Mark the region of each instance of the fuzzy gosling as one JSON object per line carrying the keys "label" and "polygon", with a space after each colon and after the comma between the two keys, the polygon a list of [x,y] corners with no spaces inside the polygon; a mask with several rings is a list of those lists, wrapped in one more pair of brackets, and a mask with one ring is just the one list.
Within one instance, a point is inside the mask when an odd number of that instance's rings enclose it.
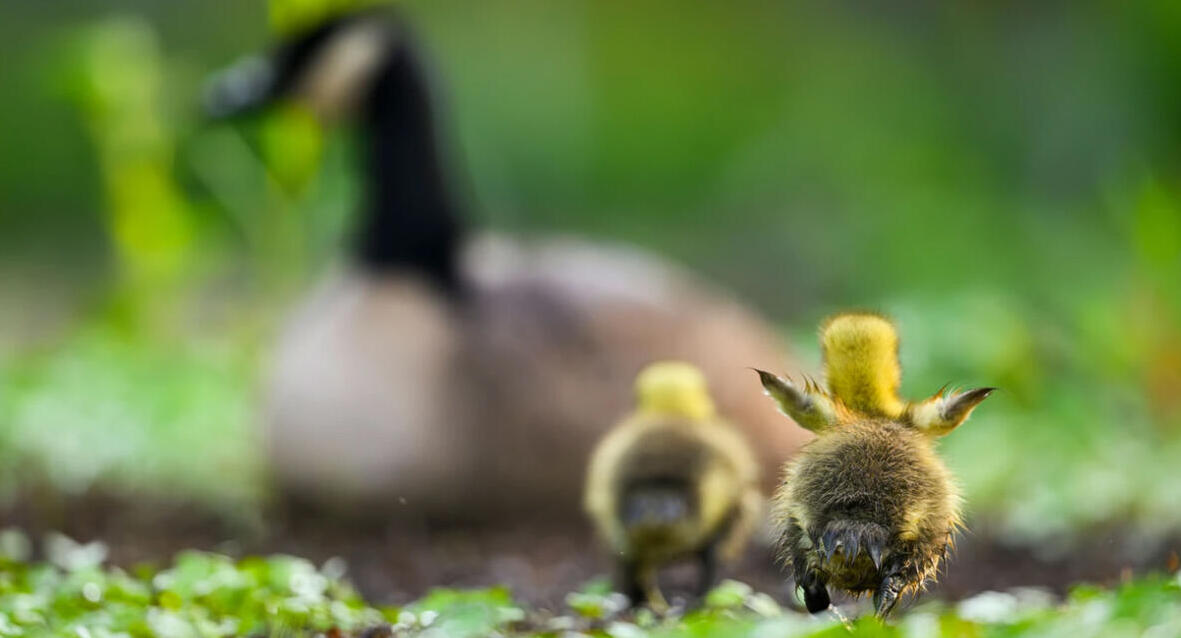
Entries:
{"label": "fuzzy gosling", "polygon": [[910,403],[899,398],[900,373],[897,330],[886,318],[871,314],[841,314],[825,322],[820,336],[827,376],[827,391],[808,379],[801,386],[767,372],[758,371],[764,389],[794,421],[818,435],[786,467],[783,482],[774,498],[773,515],[779,530],[779,557],[792,570],[797,586],[802,588],[808,610],[815,613],[829,608],[828,585],[855,595],[871,591],[878,617],[889,615],[902,594],[914,594],[934,575],[961,524],[959,495],[951,475],[934,451],[935,438],[951,433],[994,388],[983,388],[947,394],[942,390],[926,400]]}
{"label": "fuzzy gosling", "polygon": [[656,571],[663,565],[679,558],[694,558],[701,564],[699,594],[704,594],[715,583],[718,558],[728,560],[739,554],[759,520],[763,498],[757,486],[759,465],[740,433],[718,417],[701,371],[689,364],[678,362],[657,362],[644,369],[636,379],[637,409],[602,438],[591,457],[585,493],[585,506],[598,531],[618,559],[623,589],[635,605],[644,600],[658,608],[666,605],[656,582]]}

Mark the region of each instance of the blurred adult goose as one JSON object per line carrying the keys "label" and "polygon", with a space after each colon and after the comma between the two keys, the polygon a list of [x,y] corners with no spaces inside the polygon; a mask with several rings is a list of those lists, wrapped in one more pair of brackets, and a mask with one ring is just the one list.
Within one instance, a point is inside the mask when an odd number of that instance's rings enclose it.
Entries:
{"label": "blurred adult goose", "polygon": [[213,115],[232,116],[286,97],[304,100],[322,116],[357,118],[366,191],[348,261],[299,308],[279,341],[273,360],[265,416],[268,451],[283,493],[327,503],[376,505],[382,510],[449,519],[482,519],[531,514],[547,518],[577,516],[586,461],[597,438],[629,408],[631,380],[644,365],[656,359],[679,359],[698,365],[714,390],[719,408],[745,427],[769,479],[807,434],[788,425],[750,384],[744,366],[785,367],[782,347],[773,330],[752,311],[666,261],[635,250],[560,239],[526,243],[501,236],[469,234],[449,187],[436,135],[431,92],[418,49],[402,24],[387,13],[368,11],[335,19],[223,72],[210,84],[206,106]]}

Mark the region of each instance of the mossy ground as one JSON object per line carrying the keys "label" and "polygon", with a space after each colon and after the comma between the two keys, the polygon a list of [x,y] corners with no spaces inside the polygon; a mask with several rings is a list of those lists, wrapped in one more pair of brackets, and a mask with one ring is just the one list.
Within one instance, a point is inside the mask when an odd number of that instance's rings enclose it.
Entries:
{"label": "mossy ground", "polygon": [[336,638],[355,635],[410,637],[545,636],[607,636],[618,638],[717,636],[879,636],[883,637],[1156,636],[1181,636],[1181,579],[1175,574],[1131,580],[1109,589],[1078,585],[1063,599],[1036,588],[982,593],[956,603],[925,600],[883,625],[854,604],[837,613],[812,617],[794,609],[793,601],[779,601],[738,581],[725,581],[691,610],[675,608],[668,614],[626,609],[626,601],[600,578],[571,593],[554,609],[519,604],[505,587],[464,590],[438,588],[403,606],[379,606],[365,601],[348,582],[347,564],[338,558],[319,564],[287,555],[233,559],[217,554],[186,550],[161,569],[146,566],[124,569],[104,565],[106,550],[100,543],[80,544],[57,534],[42,542],[43,561],[28,561],[31,543],[24,534],[10,530],[0,535],[0,636],[68,636],[72,638],[207,638],[225,636],[276,636],[321,635]]}

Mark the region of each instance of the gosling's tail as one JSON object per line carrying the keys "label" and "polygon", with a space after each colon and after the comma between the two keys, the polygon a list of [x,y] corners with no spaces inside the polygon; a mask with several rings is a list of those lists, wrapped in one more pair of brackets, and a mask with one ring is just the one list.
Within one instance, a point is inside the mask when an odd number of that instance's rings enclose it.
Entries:
{"label": "gosling's tail", "polygon": [[674,525],[687,519],[691,514],[693,508],[688,491],[683,486],[654,484],[638,486],[628,491],[621,503],[620,519],[628,530],[654,529]]}
{"label": "gosling's tail", "polygon": [[862,554],[874,563],[875,568],[880,568],[882,560],[889,538],[889,531],[880,524],[866,521],[834,520],[826,525],[820,537],[820,550],[826,562],[838,561],[845,564],[855,563]]}

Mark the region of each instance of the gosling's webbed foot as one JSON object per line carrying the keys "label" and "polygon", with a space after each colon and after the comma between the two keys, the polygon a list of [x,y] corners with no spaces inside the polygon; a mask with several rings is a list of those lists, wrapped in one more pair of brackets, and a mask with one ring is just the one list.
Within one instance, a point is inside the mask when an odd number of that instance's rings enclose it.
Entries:
{"label": "gosling's webbed foot", "polygon": [[824,581],[815,574],[809,574],[800,582],[800,586],[803,590],[805,605],[808,611],[814,614],[822,612],[828,609],[832,603]]}
{"label": "gosling's webbed foot", "polygon": [[645,601],[645,590],[641,580],[640,565],[633,561],[624,561],[620,566],[620,581],[622,592],[628,598],[631,607],[640,607]]}
{"label": "gosling's webbed foot", "polygon": [[633,609],[647,604],[653,611],[663,612],[668,610],[669,606],[658,585],[655,569],[651,565],[633,560],[627,560],[621,563],[622,588],[624,593],[628,598]]}
{"label": "gosling's webbed foot", "polygon": [[804,589],[805,604],[808,611],[814,614],[822,612],[828,609],[831,605],[831,600],[827,590],[823,585],[819,585],[813,589]]}
{"label": "gosling's webbed foot", "polygon": [[700,564],[700,570],[698,586],[696,593],[698,598],[703,599],[717,583],[718,577],[718,563],[716,543],[711,542],[698,553],[698,560]]}

